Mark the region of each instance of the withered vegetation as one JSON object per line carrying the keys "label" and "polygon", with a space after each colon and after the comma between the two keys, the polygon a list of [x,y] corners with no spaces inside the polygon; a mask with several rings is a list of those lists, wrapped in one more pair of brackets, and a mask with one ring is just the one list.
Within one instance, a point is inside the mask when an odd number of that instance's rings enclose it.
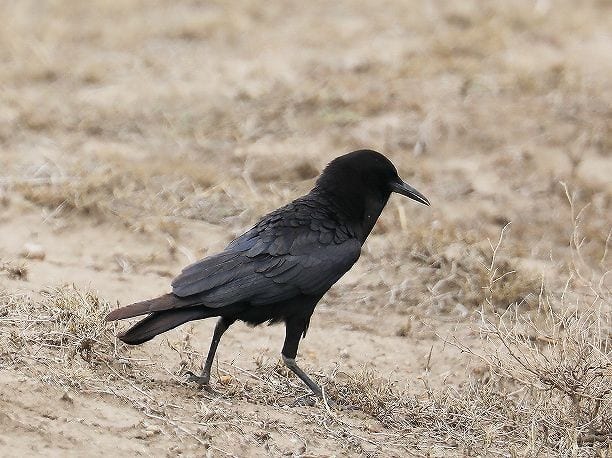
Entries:
{"label": "withered vegetation", "polygon": [[[170,456],[185,454],[299,456],[353,455],[374,456],[611,456],[611,312],[612,116],[610,6],[602,0],[423,2],[275,2],[146,2],[60,0],[43,5],[28,1],[0,3],[0,82],[0,369],[37,386],[53,387],[103,408],[131,407],[120,415],[148,422],[137,435],[113,429],[113,440],[132,443],[144,437]],[[308,190],[313,178],[332,157],[364,146],[386,152],[404,177],[433,202],[427,212],[392,197],[354,269],[323,299],[304,347],[304,366],[320,353],[318,381],[325,387],[328,403],[311,403],[300,383],[260,343],[251,365],[221,355],[211,391],[195,391],[180,374],[200,364],[206,343],[188,327],[145,348],[128,348],[115,341],[116,328],[102,324],[111,298],[124,298],[142,282],[147,290],[164,284],[184,263],[223,245],[264,214]],[[58,436],[39,428],[41,443],[65,440],[78,422],[56,422]],[[20,258],[24,243],[45,244],[45,259]],[[31,411],[12,433],[18,443],[36,428],[22,429],[41,412]],[[336,360],[326,358],[346,341],[361,342]],[[9,390],[0,400],[11,415],[18,409]],[[78,272],[81,287],[60,287],[48,277],[71,283]],[[75,437],[86,455],[90,435]],[[314,340],[318,328],[336,338]],[[102,450],[115,450],[113,442],[96,444]],[[83,286],[106,288],[101,296]],[[40,393],[33,389],[30,402],[37,404]],[[372,360],[356,353],[367,348]]]}

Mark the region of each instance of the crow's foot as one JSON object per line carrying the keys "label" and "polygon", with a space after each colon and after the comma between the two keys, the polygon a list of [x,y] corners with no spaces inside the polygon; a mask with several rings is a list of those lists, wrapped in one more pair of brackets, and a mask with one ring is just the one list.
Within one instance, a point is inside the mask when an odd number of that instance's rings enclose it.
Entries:
{"label": "crow's foot", "polygon": [[201,387],[208,385],[210,380],[210,376],[203,375],[199,376],[190,371],[186,371],[185,375],[187,376],[187,382],[195,382]]}

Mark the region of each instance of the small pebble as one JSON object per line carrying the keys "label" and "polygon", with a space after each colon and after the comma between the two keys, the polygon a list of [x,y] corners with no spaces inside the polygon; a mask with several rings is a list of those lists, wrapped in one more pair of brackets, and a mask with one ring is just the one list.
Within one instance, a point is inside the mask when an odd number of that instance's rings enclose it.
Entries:
{"label": "small pebble", "polygon": [[21,256],[28,259],[39,260],[44,260],[46,255],[44,249],[41,245],[33,243],[26,243],[23,247],[21,252]]}
{"label": "small pebble", "polygon": [[159,426],[155,425],[150,425],[146,427],[144,432],[147,437],[150,437],[157,434],[161,433],[161,429]]}

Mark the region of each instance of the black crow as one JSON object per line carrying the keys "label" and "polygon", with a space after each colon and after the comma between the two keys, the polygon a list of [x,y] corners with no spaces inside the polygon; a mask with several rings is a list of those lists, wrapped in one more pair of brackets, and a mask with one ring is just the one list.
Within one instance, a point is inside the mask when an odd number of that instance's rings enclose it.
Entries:
{"label": "black crow", "polygon": [[136,303],[113,311],[105,318],[108,322],[147,314],[145,318],[117,337],[127,344],[137,345],[191,320],[218,317],[209,352],[200,377],[190,373],[190,380],[203,384],[208,384],[214,356],[222,335],[237,319],[254,326],[265,322],[272,323],[285,322],[286,335],[282,352],[283,362],[320,398],[322,390],[296,363],[295,359],[300,339],[305,335],[315,306],[332,285],[340,279],[359,258],[362,246],[392,193],[399,193],[426,205],[430,202],[415,189],[400,179],[394,165],[382,154],[369,150],[359,150],[336,158],[328,164],[309,193],[266,215],[252,228],[231,242],[222,252],[203,259],[187,267],[172,282],[172,292],[156,298]]}

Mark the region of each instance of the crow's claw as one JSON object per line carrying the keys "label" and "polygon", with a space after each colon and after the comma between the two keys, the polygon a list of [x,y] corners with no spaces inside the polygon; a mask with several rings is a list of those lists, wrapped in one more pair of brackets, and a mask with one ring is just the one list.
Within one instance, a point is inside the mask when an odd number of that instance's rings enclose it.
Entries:
{"label": "crow's claw", "polygon": [[194,382],[198,384],[200,386],[208,385],[209,383],[209,379],[205,377],[201,376],[197,376],[197,375],[190,371],[186,371],[184,375],[187,376],[187,382]]}

